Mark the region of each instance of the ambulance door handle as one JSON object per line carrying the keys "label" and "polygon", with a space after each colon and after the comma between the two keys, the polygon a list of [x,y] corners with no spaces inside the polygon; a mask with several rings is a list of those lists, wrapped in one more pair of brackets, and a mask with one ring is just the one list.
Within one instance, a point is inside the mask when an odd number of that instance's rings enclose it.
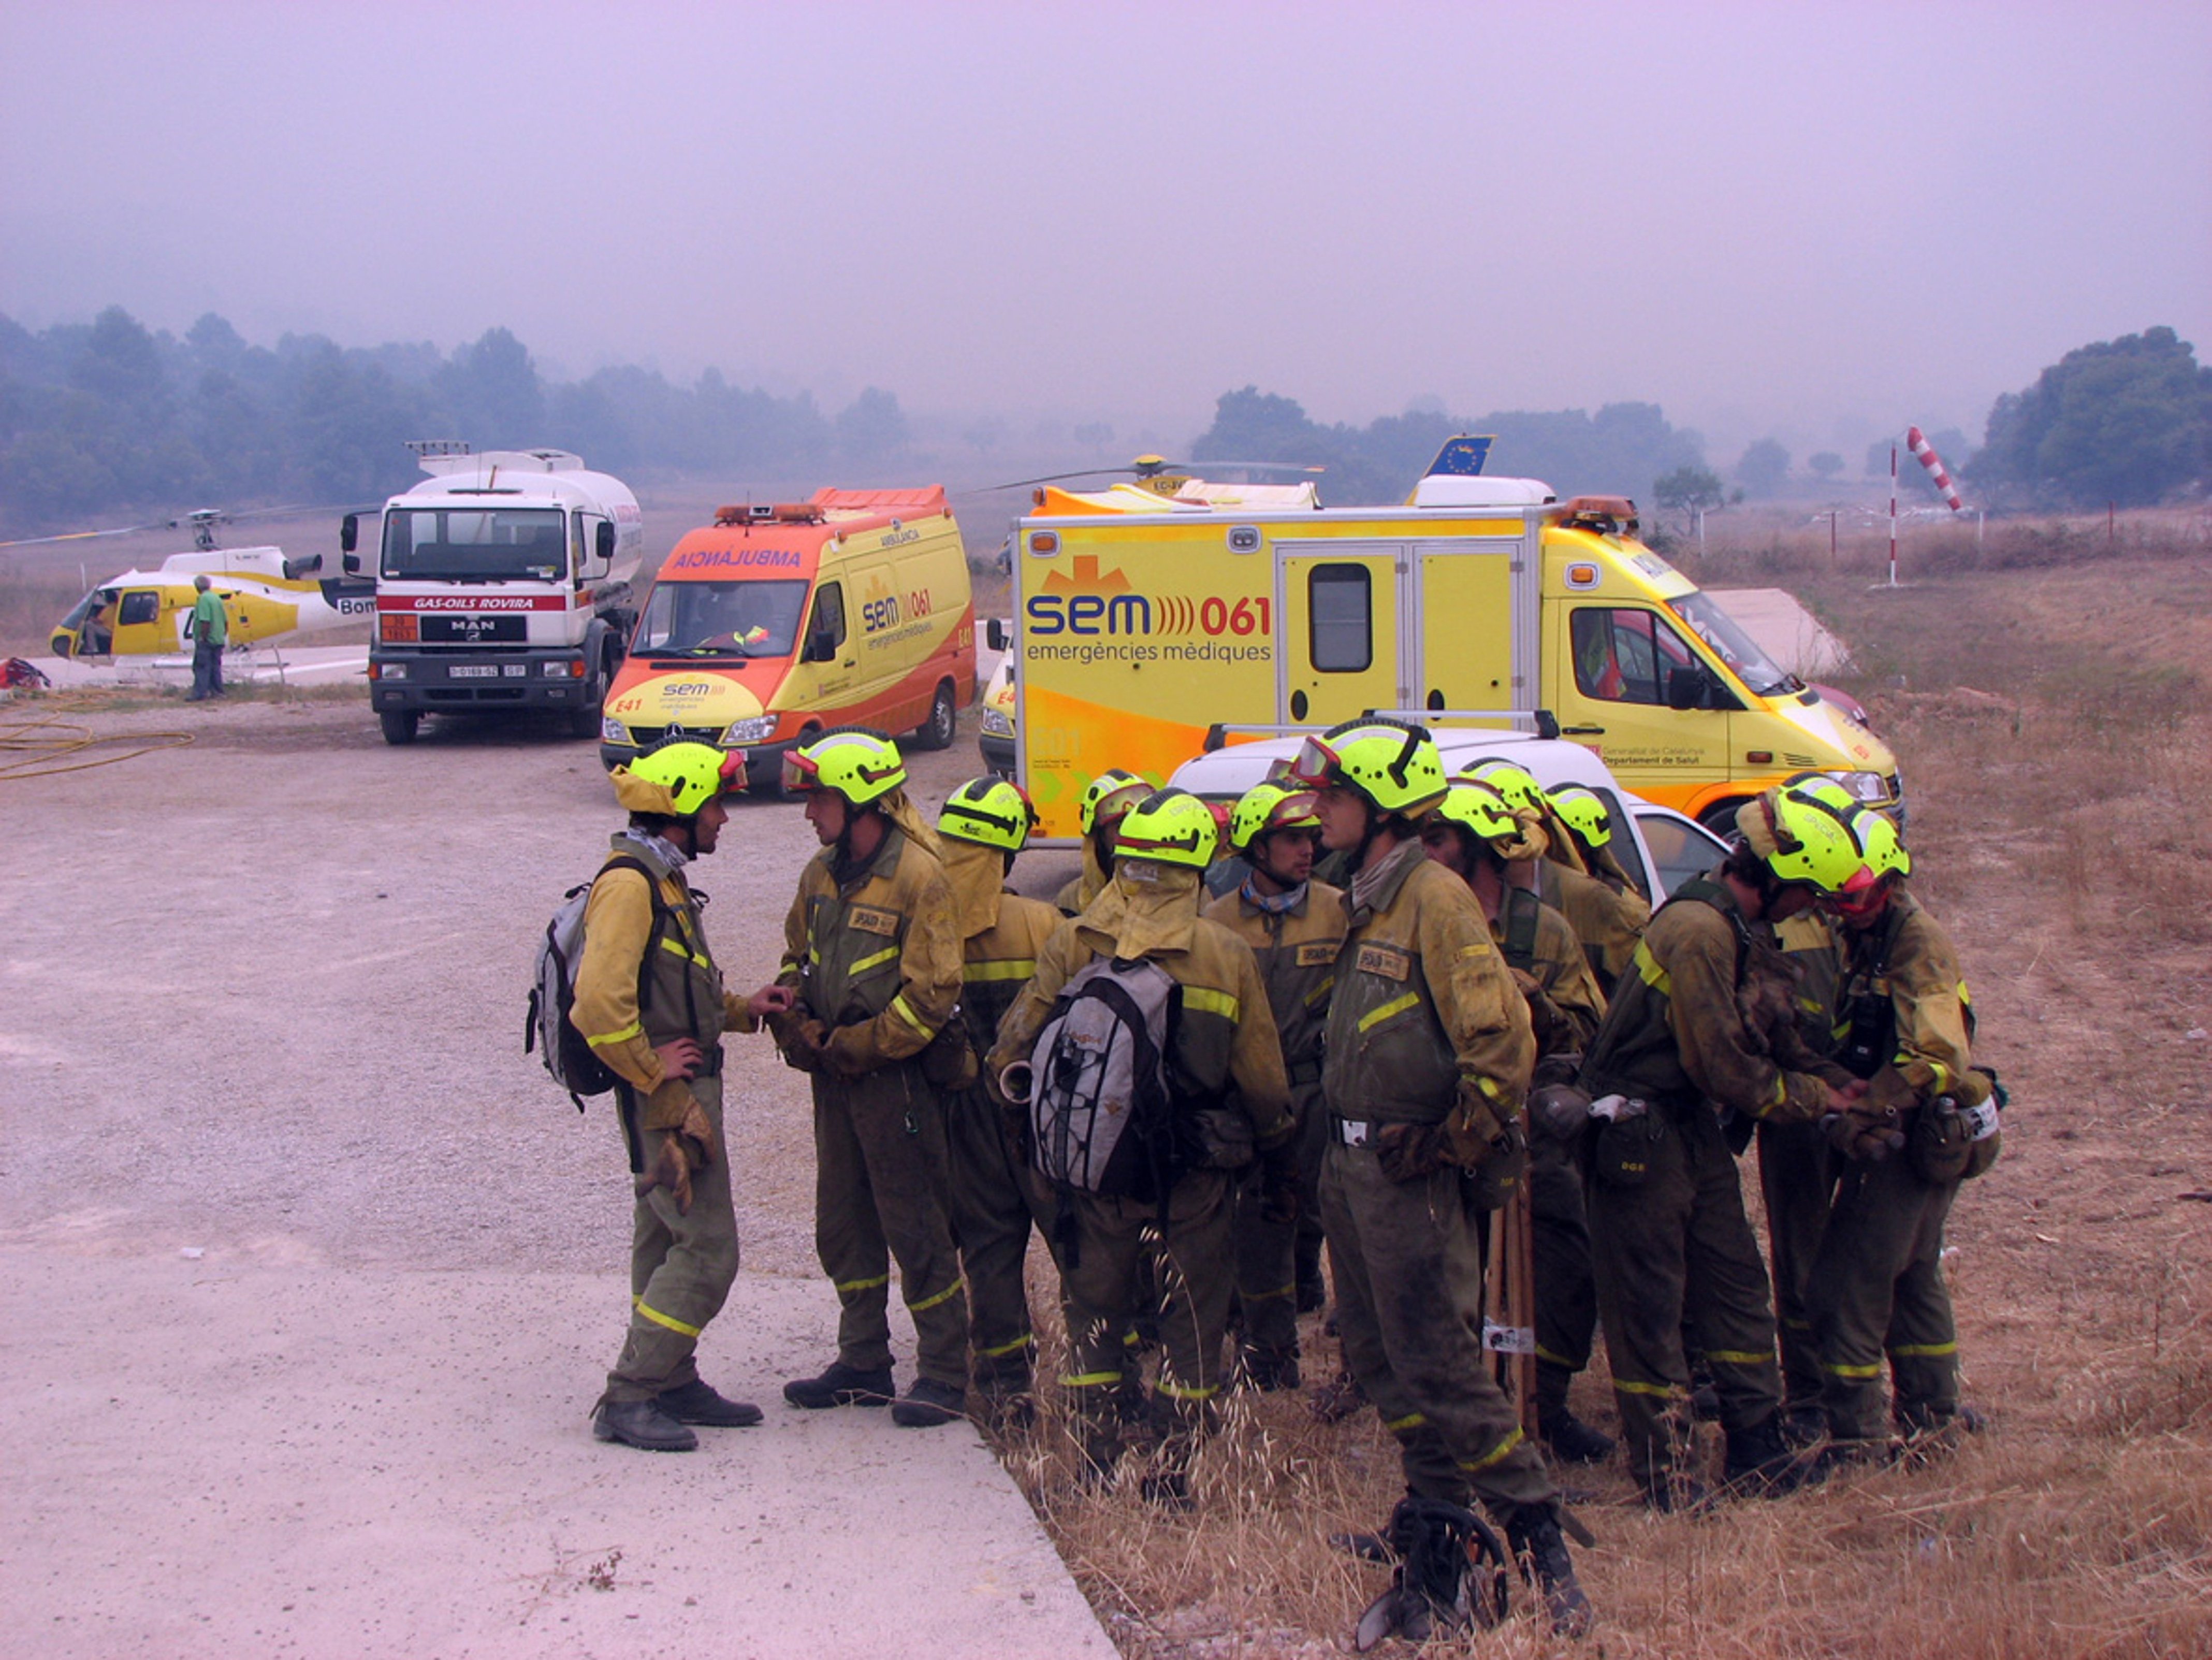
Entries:
{"label": "ambulance door handle", "polygon": [[1595,735],[1603,735],[1607,729],[1601,726],[1574,726],[1572,727],[1562,727],[1559,730],[1562,736]]}

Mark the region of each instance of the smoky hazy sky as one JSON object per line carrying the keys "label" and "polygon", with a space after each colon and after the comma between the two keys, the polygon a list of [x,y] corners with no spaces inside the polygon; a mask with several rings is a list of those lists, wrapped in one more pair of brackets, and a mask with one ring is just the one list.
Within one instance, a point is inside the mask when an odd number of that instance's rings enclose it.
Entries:
{"label": "smoky hazy sky", "polygon": [[1187,436],[1206,425],[1217,394],[1249,382],[1300,399],[1317,419],[1364,422],[1432,398],[1456,414],[1656,400],[1723,451],[1772,430],[1805,448],[1849,444],[1911,422],[1980,432],[1990,403],[2078,344],[2169,323],[2212,356],[2212,7],[2191,0],[2089,4],[1247,3],[576,4],[459,0],[441,4],[13,3],[0,11],[0,310],[32,327],[86,319],[111,301],[174,331],[215,310],[260,344],[287,331],[453,346],[506,325],[560,378],[627,361],[842,399],[874,383],[915,411],[1051,414]]}

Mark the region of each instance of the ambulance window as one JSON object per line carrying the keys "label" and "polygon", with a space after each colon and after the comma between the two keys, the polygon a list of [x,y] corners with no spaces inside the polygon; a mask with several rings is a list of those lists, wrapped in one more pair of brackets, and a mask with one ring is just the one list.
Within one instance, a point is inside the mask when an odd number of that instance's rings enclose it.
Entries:
{"label": "ambulance window", "polygon": [[825,581],[817,588],[812,619],[807,635],[807,657],[827,658],[845,641],[847,629],[840,583]]}
{"label": "ambulance window", "polygon": [[1651,612],[1638,609],[1577,608],[1571,616],[1571,629],[1577,688],[1585,697],[1661,706],[1666,702],[1666,676],[1671,669],[1697,663],[1697,656],[1678,632]]}
{"label": "ambulance window", "polygon": [[1368,568],[1363,564],[1333,563],[1316,565],[1309,574],[1310,658],[1315,670],[1331,672],[1359,672],[1369,669],[1373,660],[1371,579]]}
{"label": "ambulance window", "polygon": [[154,592],[138,591],[125,593],[122,598],[118,619],[118,625],[127,626],[151,623],[157,620],[159,606],[158,595]]}

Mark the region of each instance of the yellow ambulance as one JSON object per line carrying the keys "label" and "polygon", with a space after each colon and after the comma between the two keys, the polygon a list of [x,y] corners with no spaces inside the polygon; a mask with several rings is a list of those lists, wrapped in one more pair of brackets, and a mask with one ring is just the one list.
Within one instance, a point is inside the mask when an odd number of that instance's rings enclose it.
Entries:
{"label": "yellow ambulance", "polygon": [[1556,501],[1540,481],[1432,473],[1402,507],[1320,508],[1307,485],[1243,489],[1228,502],[1188,486],[1171,497],[1127,485],[1089,495],[1044,488],[1015,531],[1016,772],[1036,800],[1047,836],[1073,837],[1081,791],[1096,773],[1116,766],[1161,780],[1200,750],[1383,710],[1437,725],[1508,726],[1586,745],[1629,791],[1717,825],[1759,790],[1808,769],[1833,774],[1861,800],[1894,811],[1902,806],[1895,757],[1863,723],[1769,660],[1717,603],[1638,539],[1633,503],[1610,496]]}
{"label": "yellow ambulance", "polygon": [[805,502],[722,508],[714,525],[687,532],[663,562],[641,608],[626,660],[603,702],[600,757],[610,769],[672,733],[744,751],[757,788],[775,789],[784,751],[823,730],[849,723],[905,735],[915,747],[941,750],[952,741],[957,710],[974,700],[976,658],[974,613],[962,538],[942,487],[900,490],[820,489]]}

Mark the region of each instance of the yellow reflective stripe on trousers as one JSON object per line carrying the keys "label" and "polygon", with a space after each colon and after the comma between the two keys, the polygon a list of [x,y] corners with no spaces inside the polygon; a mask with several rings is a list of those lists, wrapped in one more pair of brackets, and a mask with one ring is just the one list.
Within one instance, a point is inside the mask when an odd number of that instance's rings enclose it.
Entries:
{"label": "yellow reflective stripe on trousers", "polygon": [[1469,1474],[1480,1473],[1497,1464],[1523,1443],[1524,1432],[1516,1426],[1506,1438],[1487,1453],[1474,1461],[1461,1461],[1458,1468]]}
{"label": "yellow reflective stripe on trousers", "polygon": [[1567,1357],[1555,1353],[1539,1343],[1534,1351],[1536,1359],[1540,1362],[1566,1367],[1571,1370],[1577,1370],[1574,1362]]}
{"label": "yellow reflective stripe on trousers", "polygon": [[943,1304],[964,1289],[964,1277],[957,1277],[944,1290],[920,1301],[907,1304],[911,1313],[920,1314]]}
{"label": "yellow reflective stripe on trousers", "polygon": [[1233,1023],[1239,1019],[1242,1004],[1233,994],[1215,988],[1187,985],[1182,989],[1182,999],[1183,1008],[1215,1013]]}
{"label": "yellow reflective stripe on trousers", "polygon": [[1090,1389],[1111,1387],[1120,1383],[1122,1375],[1118,1371],[1079,1374],[1060,1375],[1058,1382],[1063,1388]]}
{"label": "yellow reflective stripe on trousers", "polygon": [[1419,993],[1408,993],[1369,1012],[1358,1021],[1358,1030],[1363,1033],[1376,1024],[1418,1005],[1419,1001]]}
{"label": "yellow reflective stripe on trousers", "polygon": [[647,1321],[684,1335],[695,1338],[701,1335],[701,1328],[680,1321],[647,1304],[641,1297],[633,1297],[634,1307],[638,1315]]}
{"label": "yellow reflective stripe on trousers", "polygon": [[1294,1298],[1297,1288],[1294,1281],[1275,1288],[1253,1292],[1240,1293],[1241,1300],[1246,1302]]}
{"label": "yellow reflective stripe on trousers", "polygon": [[641,1024],[635,1022],[613,1032],[595,1036],[586,1036],[586,1047],[596,1048],[623,1042],[642,1036]]}
{"label": "yellow reflective stripe on trousers", "polygon": [[989,1359],[1000,1358],[1024,1349],[1030,1346],[1034,1341],[1031,1334],[1025,1332],[1008,1343],[979,1348],[976,1352],[981,1357]]}
{"label": "yellow reflective stripe on trousers", "polygon": [[1429,1421],[1425,1414],[1416,1411],[1395,1420],[1387,1421],[1384,1428],[1395,1434],[1400,1434],[1425,1426]]}
{"label": "yellow reflective stripe on trousers", "polygon": [[1756,1365],[1773,1363],[1777,1357],[1772,1349],[1759,1352],[1709,1350],[1702,1352],[1706,1361],[1740,1365]]}
{"label": "yellow reflective stripe on trousers", "polygon": [[1954,1341],[1934,1344],[1901,1345],[1889,1347],[1887,1352],[1893,1358],[1940,1358],[1955,1355],[1958,1352],[1958,1343]]}
{"label": "yellow reflective stripe on trousers", "polygon": [[969,962],[963,967],[963,979],[972,982],[1025,981],[1034,977],[1036,970],[1035,959],[1006,959]]}
{"label": "yellow reflective stripe on trousers", "polygon": [[1163,1378],[1155,1384],[1158,1392],[1171,1399],[1181,1401],[1203,1401],[1210,1399],[1218,1393],[1218,1385],[1198,1388],[1187,1387],[1170,1382]]}
{"label": "yellow reflective stripe on trousers", "polygon": [[892,1000],[889,1007],[925,1040],[934,1039],[936,1029],[924,1023],[912,1010],[901,993]]}
{"label": "yellow reflective stripe on trousers", "polygon": [[866,1279],[841,1282],[833,1281],[833,1287],[841,1296],[851,1292],[863,1291],[887,1286],[890,1276],[888,1272],[883,1274]]}
{"label": "yellow reflective stripe on trousers", "polygon": [[848,978],[856,977],[873,968],[895,958],[899,953],[900,947],[895,945],[853,963],[848,971]]}
{"label": "yellow reflective stripe on trousers", "polygon": [[1666,1399],[1686,1398],[1690,1391],[1678,1385],[1651,1383],[1624,1379],[1616,1376],[1613,1384],[1618,1392]]}
{"label": "yellow reflective stripe on trousers", "polygon": [[1657,962],[1646,944],[1639,939],[1633,954],[1632,962],[1643,981],[1663,995],[1671,997],[1671,975]]}
{"label": "yellow reflective stripe on trousers", "polygon": [[1882,1368],[1880,1363],[1856,1365],[1823,1362],[1821,1370],[1841,1378],[1859,1381],[1876,1379],[1881,1375]]}

